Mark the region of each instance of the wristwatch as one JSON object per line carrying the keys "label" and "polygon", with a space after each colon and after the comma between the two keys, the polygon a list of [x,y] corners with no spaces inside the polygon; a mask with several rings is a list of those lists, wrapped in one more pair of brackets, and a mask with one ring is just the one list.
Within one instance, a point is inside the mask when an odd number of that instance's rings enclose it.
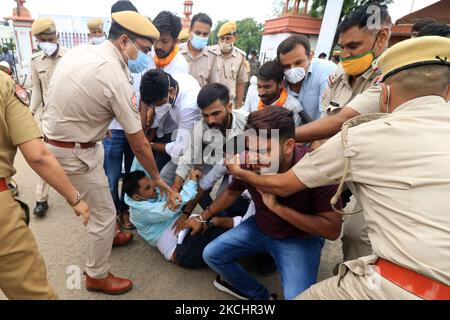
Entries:
{"label": "wristwatch", "polygon": [[73,207],[77,206],[81,201],[81,196],[79,192],[77,190],[76,193],[76,197],[77,197],[74,203],[70,203],[68,200],[67,202]]}

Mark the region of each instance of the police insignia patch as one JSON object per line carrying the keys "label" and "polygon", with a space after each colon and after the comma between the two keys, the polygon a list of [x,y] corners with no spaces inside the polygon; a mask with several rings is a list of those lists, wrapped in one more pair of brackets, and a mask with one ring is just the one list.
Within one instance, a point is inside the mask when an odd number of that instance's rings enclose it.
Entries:
{"label": "police insignia patch", "polygon": [[30,102],[29,96],[24,88],[18,84],[15,84],[15,94],[22,103],[28,106],[29,106]]}

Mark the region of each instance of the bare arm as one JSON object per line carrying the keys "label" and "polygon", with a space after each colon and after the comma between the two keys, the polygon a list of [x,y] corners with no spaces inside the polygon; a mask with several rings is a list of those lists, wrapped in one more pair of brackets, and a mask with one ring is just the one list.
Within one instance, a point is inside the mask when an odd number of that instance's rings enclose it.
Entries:
{"label": "bare arm", "polygon": [[204,196],[205,192],[206,191],[199,187],[198,186],[197,194],[195,198],[186,204],[185,209],[184,207],[184,212],[191,213],[195,208],[202,198]]}
{"label": "bare arm", "polygon": [[[216,214],[221,211],[225,210],[227,208],[236,201],[242,192],[238,191],[234,191],[227,188],[209,207],[208,209],[204,211],[201,215],[201,219],[205,221],[211,218]],[[194,235],[199,232],[203,230],[204,224],[195,219],[191,218],[185,222],[184,228],[191,228],[192,230],[191,235]]]}
{"label": "bare arm", "polygon": [[341,129],[342,125],[348,120],[355,117],[361,115],[351,107],[345,107],[338,113],[318,120],[302,126],[296,128],[295,137],[296,142],[311,142],[317,140],[327,139],[338,133]]}
{"label": "bare arm", "polygon": [[277,197],[269,193],[259,191],[264,203],[267,207],[281,218],[297,228],[310,234],[319,236],[331,240],[336,240],[339,236],[341,231],[342,221],[341,215],[333,211],[321,212],[314,215],[308,215],[281,204],[277,201]]}
{"label": "bare arm", "polygon": [[281,218],[297,228],[302,230],[310,234],[316,235],[333,241],[337,239],[340,235],[342,223],[342,216],[334,211],[322,212],[315,215],[308,215],[297,211],[289,207],[278,204],[270,210],[274,212]]}
{"label": "bare arm", "polygon": [[[74,204],[77,200],[77,191],[70,182],[59,162],[40,139],[34,139],[21,144],[18,146],[22,153],[25,159],[33,170],[45,181],[67,200],[70,204]],[[89,219],[89,208],[82,200],[77,206],[73,207],[76,215],[78,216],[82,213],[84,220],[84,224],[86,225]]]}
{"label": "bare arm", "polygon": [[151,145],[152,149],[153,150],[157,152],[158,152],[162,153],[167,154],[165,147],[166,147],[166,143],[157,143],[153,142]]}

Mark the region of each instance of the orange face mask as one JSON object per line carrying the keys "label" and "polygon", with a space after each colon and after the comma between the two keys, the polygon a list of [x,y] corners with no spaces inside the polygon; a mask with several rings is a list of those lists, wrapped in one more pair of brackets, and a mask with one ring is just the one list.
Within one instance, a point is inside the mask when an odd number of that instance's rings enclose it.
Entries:
{"label": "orange face mask", "polygon": [[370,51],[363,54],[354,57],[346,58],[341,58],[341,64],[346,74],[353,76],[359,75],[363,73],[370,68],[375,58],[373,51]]}

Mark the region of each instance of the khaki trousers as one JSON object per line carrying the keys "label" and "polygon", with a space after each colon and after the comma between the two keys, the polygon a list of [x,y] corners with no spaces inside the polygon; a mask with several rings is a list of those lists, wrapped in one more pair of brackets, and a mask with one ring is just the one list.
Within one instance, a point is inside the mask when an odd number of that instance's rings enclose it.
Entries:
{"label": "khaki trousers", "polygon": [[8,191],[0,192],[0,288],[5,294],[10,299],[31,300],[58,299],[48,281],[45,263],[42,257],[38,251],[37,244],[31,231],[25,223],[25,214],[18,201],[14,199],[12,193]]}
{"label": "khaki trousers", "polygon": [[373,265],[378,257],[373,256],[364,257],[356,260],[345,262],[339,266],[339,275],[328,279],[314,285],[295,298],[297,300],[419,300],[421,299],[379,275],[376,271],[376,266]]}
{"label": "khaki trousers", "polygon": [[[372,251],[371,244],[368,235],[368,228],[367,223],[365,220],[364,211],[356,214],[345,216],[343,226],[343,234],[341,238],[342,242],[343,256],[343,262],[348,261],[371,255]],[[352,196],[349,203],[348,203],[343,211],[350,212],[361,209],[354,196]]]}
{"label": "khaki trousers", "polygon": [[116,212],[114,204],[109,188],[109,184],[102,165],[102,149],[97,143],[93,148],[87,149],[81,149],[78,144],[74,149],[61,148],[50,145],[47,145],[61,164],[74,187],[79,191],[82,198],[88,205],[90,209],[90,220],[88,224],[88,260],[86,266],[86,273],[91,277],[97,279],[101,279],[106,277],[110,270],[110,265],[109,260],[112,248],[113,239],[115,234]]}

